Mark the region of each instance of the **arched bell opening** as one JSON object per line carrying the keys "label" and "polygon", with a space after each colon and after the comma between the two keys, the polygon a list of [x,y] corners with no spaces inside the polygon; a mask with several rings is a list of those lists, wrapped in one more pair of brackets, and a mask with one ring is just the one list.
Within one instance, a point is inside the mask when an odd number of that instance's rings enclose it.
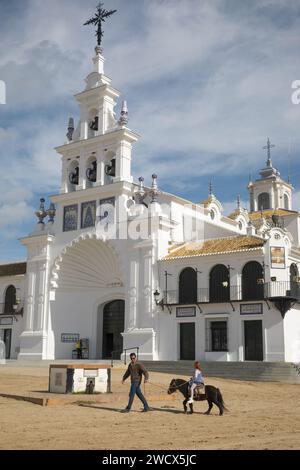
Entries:
{"label": "arched bell opening", "polygon": [[264,192],[264,193],[259,194],[258,199],[258,210],[266,210],[270,209],[270,197],[268,193]]}
{"label": "arched bell opening", "polygon": [[97,180],[97,160],[95,156],[91,156],[87,161],[86,165],[86,169],[85,173],[86,177],[86,188],[93,187]]}
{"label": "arched bell opening", "polygon": [[97,109],[94,108],[90,110],[88,116],[88,138],[90,138],[96,136],[98,132],[99,128],[99,122],[98,113]]}
{"label": "arched bell opening", "polygon": [[109,184],[113,183],[113,179],[116,175],[116,162],[115,153],[111,152],[112,151],[109,151],[105,152],[105,164],[104,168],[105,172],[105,184]]}
{"label": "arched bell opening", "polygon": [[68,192],[72,192],[76,190],[76,186],[78,186],[79,182],[79,161],[77,160],[73,160],[70,164],[67,171],[68,177]]}

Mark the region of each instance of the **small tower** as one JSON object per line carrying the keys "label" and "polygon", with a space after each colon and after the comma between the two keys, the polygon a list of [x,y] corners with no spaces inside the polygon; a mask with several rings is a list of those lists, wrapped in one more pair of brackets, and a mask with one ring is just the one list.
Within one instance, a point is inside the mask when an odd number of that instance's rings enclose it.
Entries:
{"label": "small tower", "polygon": [[253,182],[250,177],[248,185],[250,204],[250,212],[254,212],[279,209],[292,210],[292,195],[293,187],[290,183],[285,181],[281,178],[278,170],[273,166],[271,156],[271,149],[276,145],[272,145],[268,137],[267,142],[267,145],[262,148],[267,150],[267,156],[266,167],[259,172],[261,177]]}
{"label": "small tower", "polygon": [[85,90],[75,96],[80,108],[80,118],[75,130],[73,118],[69,122],[67,137],[69,142],[55,149],[62,155],[62,178],[61,193],[67,193],[96,186],[103,186],[121,181],[132,182],[131,167],[131,160],[132,146],[138,139],[138,135],[127,128],[128,118],[127,101],[122,102],[119,121],[114,110],[121,93],[112,86],[111,79],[104,74],[104,64],[105,60],[100,46],[96,46],[93,61],[93,70],[85,79],[86,85]]}

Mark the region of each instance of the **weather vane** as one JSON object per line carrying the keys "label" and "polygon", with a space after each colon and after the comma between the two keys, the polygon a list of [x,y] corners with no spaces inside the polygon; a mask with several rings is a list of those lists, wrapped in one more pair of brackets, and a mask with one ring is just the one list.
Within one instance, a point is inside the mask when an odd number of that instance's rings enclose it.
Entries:
{"label": "weather vane", "polygon": [[94,24],[97,26],[96,32],[97,40],[97,46],[101,46],[102,39],[103,35],[102,22],[105,22],[105,19],[109,17],[114,14],[117,10],[112,10],[108,11],[103,8],[103,3],[100,2],[97,7],[97,11],[94,17],[89,20],[83,25],[87,25]]}

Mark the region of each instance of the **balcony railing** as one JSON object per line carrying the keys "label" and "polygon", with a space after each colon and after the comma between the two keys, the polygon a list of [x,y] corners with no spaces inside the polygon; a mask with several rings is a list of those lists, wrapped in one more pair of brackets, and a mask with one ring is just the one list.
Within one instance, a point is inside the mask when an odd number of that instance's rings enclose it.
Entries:
{"label": "balcony railing", "polygon": [[214,291],[212,295],[210,295],[209,288],[203,288],[197,289],[197,298],[180,296],[179,294],[179,290],[170,290],[164,292],[163,303],[167,305],[186,305],[208,303],[220,303],[238,301],[259,301],[275,298],[292,298],[296,300],[300,300],[300,284],[298,283],[287,281],[275,281],[256,285],[257,289],[253,286],[243,292],[242,286],[221,287],[218,289],[214,286]]}

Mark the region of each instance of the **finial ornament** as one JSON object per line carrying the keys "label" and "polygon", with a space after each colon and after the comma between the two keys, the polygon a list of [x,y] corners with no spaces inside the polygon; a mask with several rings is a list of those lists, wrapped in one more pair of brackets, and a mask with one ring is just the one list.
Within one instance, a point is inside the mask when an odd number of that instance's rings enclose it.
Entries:
{"label": "finial ornament", "polygon": [[149,194],[151,197],[151,203],[156,203],[158,199],[158,194],[159,196],[160,192],[158,189],[157,180],[157,176],[156,174],[152,174],[152,183],[151,190],[150,188]]}
{"label": "finial ornament", "polygon": [[267,163],[266,161],[267,167],[272,167],[271,154],[271,148],[273,148],[276,146],[270,143],[270,139],[268,137],[267,141],[267,145],[262,148],[267,150]]}
{"label": "finial ornament", "polygon": [[39,209],[35,212],[35,214],[39,220],[38,219],[38,224],[44,224],[43,219],[47,216],[47,212],[45,211],[45,207],[44,202],[45,204],[45,200],[46,199],[42,198],[40,200],[40,205]]}
{"label": "finial ornament", "polygon": [[121,126],[126,126],[128,122],[128,111],[127,102],[125,101],[123,101],[122,106],[120,117],[118,123]]}
{"label": "finial ornament", "polygon": [[73,137],[74,129],[74,120],[71,116],[69,119],[68,126],[68,130],[66,135],[68,140],[68,141],[72,141]]}
{"label": "finial ornament", "polygon": [[139,186],[138,191],[136,191],[135,195],[137,199],[137,203],[139,204],[143,204],[143,202],[146,196],[147,196],[147,192],[145,191],[144,184],[144,179],[141,175],[138,180],[139,180]]}
{"label": "finial ornament", "polygon": [[237,209],[240,210],[240,195],[238,195],[237,198]]}
{"label": "finial ornament", "polygon": [[117,10],[106,10],[103,8],[103,3],[100,2],[97,7],[97,10],[95,16],[84,23],[84,25],[88,25],[93,24],[97,27],[96,32],[97,39],[97,43],[96,52],[102,52],[100,47],[101,45],[103,34],[102,23],[105,22],[106,18],[107,18],[114,14]]}
{"label": "finial ornament", "polygon": [[49,216],[49,223],[53,223],[54,221],[55,216],[56,214],[56,210],[55,205],[54,203],[50,203],[49,209],[46,211],[48,216]]}
{"label": "finial ornament", "polygon": [[209,187],[209,196],[212,196],[213,195],[213,191],[212,180],[210,180]]}

